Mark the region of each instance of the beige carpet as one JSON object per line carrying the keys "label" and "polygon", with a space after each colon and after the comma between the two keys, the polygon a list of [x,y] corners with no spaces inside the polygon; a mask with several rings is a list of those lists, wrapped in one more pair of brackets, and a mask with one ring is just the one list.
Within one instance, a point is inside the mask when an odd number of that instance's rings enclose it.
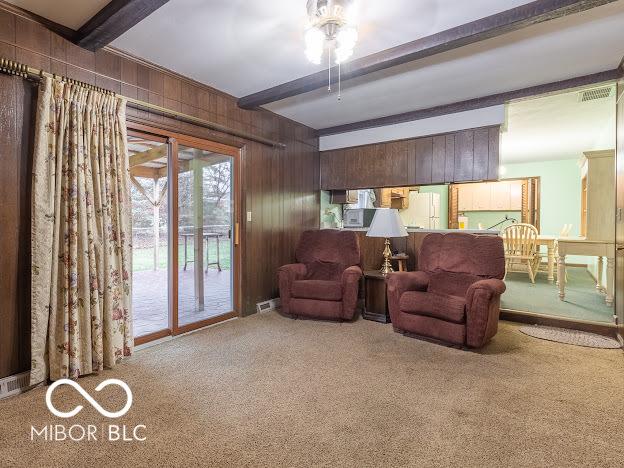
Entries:
{"label": "beige carpet", "polygon": [[[518,332],[516,325],[504,323],[492,343],[479,353],[452,349],[393,333],[391,326],[363,320],[348,324],[286,319],[273,313],[237,320],[139,352],[116,370],[79,380],[90,393],[105,378],[116,377],[125,380],[133,390],[135,402],[129,413],[118,421],[129,426],[146,424],[147,442],[30,442],[30,426],[60,423],[108,424],[72,387],[60,387],[54,400],[62,411],[84,403],[85,409],[72,420],[58,420],[46,410],[43,387],[0,403],[0,466],[172,466],[176,465],[237,466],[621,466],[624,461],[624,357],[621,351],[583,348],[535,339]],[[125,402],[119,389],[107,388],[96,399],[107,409],[119,409]]]}

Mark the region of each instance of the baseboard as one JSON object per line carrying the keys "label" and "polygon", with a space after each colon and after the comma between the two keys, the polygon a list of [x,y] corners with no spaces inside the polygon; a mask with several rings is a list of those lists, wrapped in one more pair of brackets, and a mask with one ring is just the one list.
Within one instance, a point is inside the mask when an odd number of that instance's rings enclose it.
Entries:
{"label": "baseboard", "polygon": [[562,317],[508,309],[501,309],[500,319],[503,320],[527,324],[534,324],[554,327],[565,328],[595,333],[613,338],[617,338],[617,328],[615,324],[601,322],[577,320]]}

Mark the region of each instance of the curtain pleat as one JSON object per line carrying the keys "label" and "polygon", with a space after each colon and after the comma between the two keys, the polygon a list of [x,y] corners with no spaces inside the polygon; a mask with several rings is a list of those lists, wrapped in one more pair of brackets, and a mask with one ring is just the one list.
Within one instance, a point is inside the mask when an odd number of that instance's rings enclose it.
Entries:
{"label": "curtain pleat", "polygon": [[133,341],[131,309],[131,261],[130,186],[124,99],[49,78],[43,78],[40,86],[38,102],[33,165],[32,226],[32,352],[31,385],[50,379],[73,378],[111,367],[132,353]]}

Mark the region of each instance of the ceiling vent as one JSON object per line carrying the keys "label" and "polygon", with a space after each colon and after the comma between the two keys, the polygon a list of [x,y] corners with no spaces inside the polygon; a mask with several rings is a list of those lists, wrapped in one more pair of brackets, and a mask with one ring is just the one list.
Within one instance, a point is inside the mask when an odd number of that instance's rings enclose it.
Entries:
{"label": "ceiling vent", "polygon": [[591,89],[579,92],[579,102],[585,102],[592,101],[600,99],[604,99],[610,97],[612,92],[613,86],[606,86],[608,87],[603,87]]}

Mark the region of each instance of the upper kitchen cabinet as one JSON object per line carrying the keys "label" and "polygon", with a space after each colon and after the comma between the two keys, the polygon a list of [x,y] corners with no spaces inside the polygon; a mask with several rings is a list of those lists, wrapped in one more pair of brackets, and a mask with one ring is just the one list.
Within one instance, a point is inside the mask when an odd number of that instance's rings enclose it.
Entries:
{"label": "upper kitchen cabinet", "polygon": [[320,152],[320,163],[321,185],[321,190],[346,189],[345,182],[346,178],[345,157],[346,150],[335,150],[335,151]]}
{"label": "upper kitchen cabinet", "polygon": [[499,159],[499,126],[473,129],[433,136],[326,151],[321,153],[321,189],[347,189],[417,185],[423,185],[497,179]]}

